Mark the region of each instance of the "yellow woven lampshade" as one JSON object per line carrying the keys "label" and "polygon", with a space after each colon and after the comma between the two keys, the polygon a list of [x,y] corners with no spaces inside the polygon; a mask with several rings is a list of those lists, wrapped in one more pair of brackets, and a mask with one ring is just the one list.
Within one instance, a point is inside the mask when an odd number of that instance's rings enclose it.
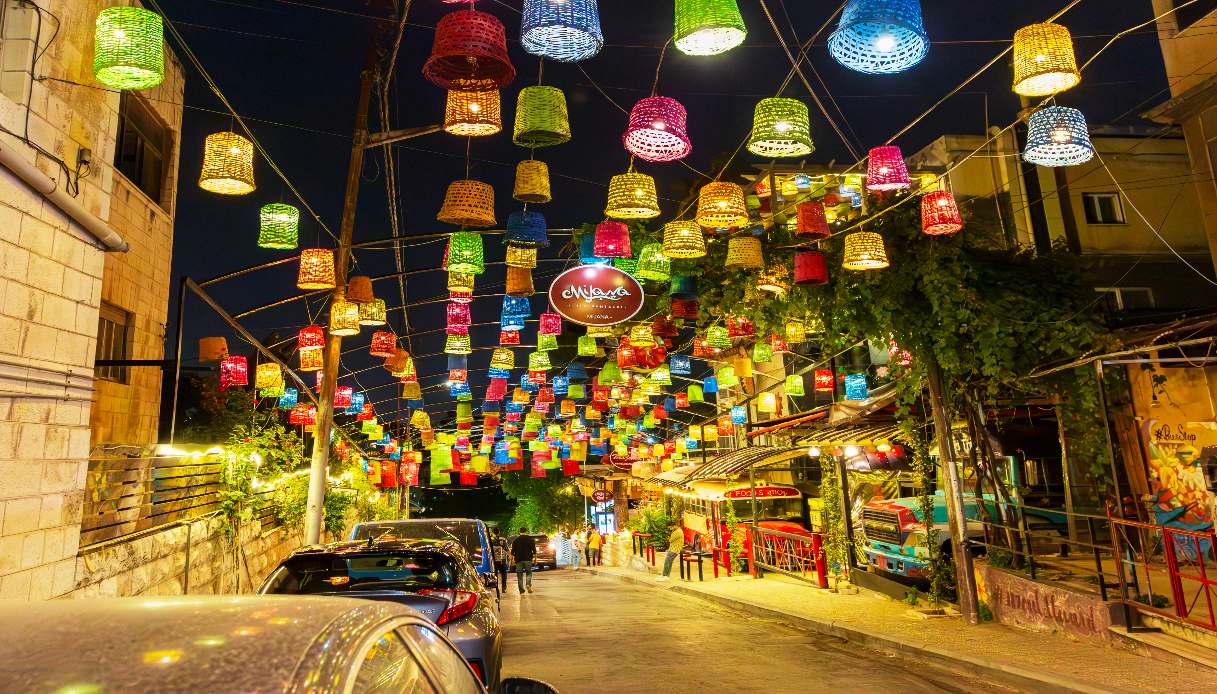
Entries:
{"label": "yellow woven lampshade", "polygon": [[736,236],[729,240],[727,253],[724,266],[745,269],[763,269],[765,265],[763,253],[760,239],[752,236]]}
{"label": "yellow woven lampshade", "polygon": [[1024,96],[1033,97],[1049,96],[1071,88],[1081,81],[1069,29],[1061,25],[1052,23],[1040,23],[1023,27],[1016,32],[1014,38],[1014,75],[1013,92]]}
{"label": "yellow woven lampshade", "polygon": [[300,257],[298,274],[297,287],[302,290],[323,290],[332,289],[336,287],[334,259],[334,250],[323,248],[303,249]]}
{"label": "yellow woven lampshade", "polygon": [[565,96],[561,90],[555,87],[538,85],[522,88],[518,95],[513,134],[513,142],[517,145],[531,148],[552,146],[564,143],[571,139],[571,130]]}
{"label": "yellow woven lampshade", "polygon": [[510,348],[504,347],[498,347],[493,351],[490,363],[490,368],[505,369],[512,370],[515,366],[514,352]]}
{"label": "yellow woven lampshade", "polygon": [[537,264],[537,247],[525,247],[509,244],[506,251],[505,263],[508,267],[525,268],[535,268]]}
{"label": "yellow woven lampshade", "polygon": [[375,298],[370,277],[364,276],[353,276],[348,280],[348,284],[346,292],[346,300],[356,303],[367,303],[373,301]]}
{"label": "yellow woven lampshade", "polygon": [[421,386],[418,382],[402,383],[402,399],[407,400],[420,400],[422,397]]}
{"label": "yellow woven lampshade", "polygon": [[204,337],[199,339],[199,361],[204,362],[219,361],[230,355],[225,337]]}
{"label": "yellow woven lampshade", "polygon": [[255,190],[253,162],[254,150],[252,142],[237,133],[226,131],[212,134],[205,139],[203,164],[198,185],[203,189],[218,194],[231,195],[245,195]]}
{"label": "yellow woven lampshade", "polygon": [[360,315],[359,304],[337,299],[331,302],[330,312],[329,331],[331,335],[348,336],[359,334],[360,326]]}
{"label": "yellow woven lampshade", "polygon": [[506,273],[506,288],[505,293],[511,297],[528,297],[535,294],[535,289],[531,269],[522,267],[508,266]]}
{"label": "yellow woven lampshade", "polygon": [[449,90],[445,110],[444,130],[451,134],[461,136],[487,136],[499,133],[502,129],[500,93],[497,89],[485,90],[463,91]]}
{"label": "yellow woven lampshade", "polygon": [[843,268],[851,270],[866,270],[883,269],[890,265],[887,257],[883,239],[880,234],[872,232],[858,231],[846,235],[844,242]]}
{"label": "yellow woven lampshade", "polygon": [[387,320],[387,313],[385,301],[382,299],[374,299],[373,301],[361,304],[357,304],[359,312],[359,324],[369,326],[377,326],[386,324]]}
{"label": "yellow woven lampshade", "polygon": [[696,221],[700,226],[708,228],[730,228],[742,226],[748,222],[748,214],[743,190],[739,185],[727,182],[714,182],[704,185],[700,192]]}
{"label": "yellow woven lampshade", "polygon": [[300,371],[308,372],[309,371],[317,371],[323,368],[324,356],[323,357],[324,350],[307,350],[299,352],[300,364]]}
{"label": "yellow woven lampshade", "polygon": [[664,226],[663,247],[663,254],[670,258],[698,258],[706,255],[706,242],[701,228],[696,222],[682,221],[668,223]]}
{"label": "yellow woven lampshade", "polygon": [[446,336],[444,352],[448,354],[459,355],[467,355],[472,352],[471,339],[469,335],[458,335],[450,334]]}
{"label": "yellow woven lampshade", "polygon": [[587,336],[594,338],[605,338],[613,336],[613,331],[611,326],[588,326],[586,333]]}
{"label": "yellow woven lampshade", "polygon": [[790,286],[789,273],[786,267],[782,265],[775,265],[768,268],[758,276],[757,281],[756,288],[762,291],[770,292],[779,296],[783,295],[789,290]]}
{"label": "yellow woven lampshade", "polygon": [[462,293],[472,293],[474,288],[475,276],[470,274],[458,273],[452,273],[448,273],[447,288],[449,292]]}
{"label": "yellow woven lampshade", "polygon": [[646,219],[660,216],[655,181],[650,175],[633,172],[628,172],[611,177],[605,213],[607,217],[621,219]]}
{"label": "yellow woven lampshade", "polygon": [[535,160],[526,160],[520,162],[517,166],[513,192],[514,199],[523,202],[537,204],[547,203],[551,201],[551,192],[549,174],[547,165],[543,162]]}
{"label": "yellow woven lampshade", "polygon": [[459,180],[451,183],[447,190],[443,204],[437,216],[438,221],[460,226],[479,227],[488,227],[496,224],[494,209],[494,189],[488,184],[473,180]]}
{"label": "yellow woven lampshade", "polygon": [[629,334],[629,341],[631,346],[640,347],[652,347],[656,345],[652,324],[638,324],[631,327]]}
{"label": "yellow woven lampshade", "polygon": [[280,365],[274,362],[266,362],[257,365],[255,376],[255,388],[260,389],[268,389],[283,385],[283,377]]}

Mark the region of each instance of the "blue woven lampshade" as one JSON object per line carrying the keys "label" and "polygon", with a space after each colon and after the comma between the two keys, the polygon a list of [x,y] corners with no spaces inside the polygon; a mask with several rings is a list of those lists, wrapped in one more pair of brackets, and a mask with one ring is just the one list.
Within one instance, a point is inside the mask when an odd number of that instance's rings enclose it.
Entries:
{"label": "blue woven lampshade", "polygon": [[912,68],[926,57],[930,43],[923,26],[920,0],[851,0],[843,11],[837,30],[829,37],[829,53],[842,65],[856,71],[869,74],[893,74]]}
{"label": "blue woven lampshade", "polygon": [[545,220],[543,215],[534,211],[518,211],[510,214],[507,221],[504,243],[510,243],[516,246],[536,248],[544,248],[550,245],[547,233]]}
{"label": "blue woven lampshade", "polygon": [[596,55],[604,45],[604,38],[600,26],[597,0],[525,0],[522,12],[521,44],[528,53],[562,62],[576,62],[588,59]]}
{"label": "blue woven lampshade", "polygon": [[669,289],[669,296],[678,299],[696,299],[698,295],[696,281],[693,276],[685,275],[675,275],[671,277],[671,285]]}
{"label": "blue woven lampshade", "polygon": [[1087,125],[1084,115],[1076,109],[1058,106],[1049,106],[1032,113],[1028,121],[1027,146],[1022,156],[1026,161],[1040,166],[1053,167],[1079,165],[1093,158],[1095,151],[1090,139]]}
{"label": "blue woven lampshade", "polygon": [[584,234],[580,240],[580,262],[585,265],[592,264],[611,264],[611,258],[597,256],[595,253],[595,234]]}
{"label": "blue woven lampshade", "polygon": [[582,362],[574,361],[569,364],[566,372],[568,378],[572,381],[583,381],[588,379],[588,373],[586,367]]}

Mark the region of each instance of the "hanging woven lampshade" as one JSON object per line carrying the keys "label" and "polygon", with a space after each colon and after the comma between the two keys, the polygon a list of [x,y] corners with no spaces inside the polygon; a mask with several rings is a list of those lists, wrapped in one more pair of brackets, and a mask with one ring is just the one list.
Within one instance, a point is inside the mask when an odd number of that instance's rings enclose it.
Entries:
{"label": "hanging woven lampshade", "polygon": [[676,100],[668,97],[652,96],[640,100],[632,109],[627,130],[623,137],[625,148],[632,154],[649,162],[669,162],[684,158],[691,152],[692,146],[686,131],[687,115],[685,108]]}
{"label": "hanging woven lampshade", "polygon": [[329,331],[331,335],[348,336],[359,334],[360,326],[359,317],[360,311],[359,304],[337,299],[331,302],[330,310]]}
{"label": "hanging woven lampshade", "polygon": [[[407,400],[420,401],[422,397],[421,385],[417,382],[411,382],[407,383],[403,383],[401,391],[402,395],[402,399]],[[420,430],[420,437],[423,437],[424,432],[429,430]]]}
{"label": "hanging woven lampshade", "polygon": [[513,267],[531,269],[536,267],[537,263],[537,248],[517,246],[513,244],[509,244],[506,251],[505,264],[509,267]]}
{"label": "hanging woven lampshade", "polygon": [[505,26],[493,15],[471,9],[457,11],[447,14],[438,22],[431,54],[423,68],[423,75],[435,85],[445,89],[473,90],[505,87],[513,81],[516,72],[507,54]]}
{"label": "hanging woven lampshade", "polygon": [[369,326],[377,326],[386,324],[387,320],[387,313],[385,301],[382,299],[374,299],[373,301],[364,303],[357,304],[358,308],[359,320],[360,325]]}
{"label": "hanging woven lampshade", "polygon": [[784,385],[785,394],[792,396],[805,396],[805,387],[803,377],[797,374],[791,374],[786,377]]}
{"label": "hanging woven lampshade", "polygon": [[799,204],[797,208],[797,218],[796,235],[807,236],[814,238],[828,238],[831,234],[826,217],[824,205],[821,201],[807,201]]}
{"label": "hanging woven lampshade", "polygon": [[731,365],[727,365],[720,368],[717,372],[716,377],[719,388],[730,388],[739,385],[740,381],[736,371],[736,367]]}
{"label": "hanging woven lampshade", "polygon": [[460,226],[479,227],[487,227],[496,225],[494,210],[494,190],[489,184],[473,180],[458,180],[449,185],[440,211],[437,216],[438,221]]}
{"label": "hanging woven lampshade", "polygon": [[654,334],[652,326],[647,324],[637,324],[631,327],[629,334],[628,342],[630,346],[641,348],[654,347],[657,343]]}
{"label": "hanging woven lampshade", "polygon": [[524,210],[511,213],[508,218],[503,242],[513,245],[526,247],[545,248],[549,246],[550,242],[547,235],[546,223],[543,215],[537,212]]}
{"label": "hanging woven lampshade", "polygon": [[302,250],[299,263],[297,287],[302,290],[326,290],[335,288],[336,284],[333,250],[324,248],[312,248]]}
{"label": "hanging woven lampshade", "polygon": [[751,360],[756,363],[767,363],[771,361],[773,356],[773,349],[770,343],[764,342],[758,342],[753,345]]}
{"label": "hanging woven lampshade", "polygon": [[536,204],[543,204],[551,201],[551,192],[548,168],[544,162],[529,159],[520,162],[517,166],[513,190],[513,198],[522,202]]}
{"label": "hanging woven lampshade", "polygon": [[372,302],[375,298],[370,277],[364,276],[353,276],[349,278],[346,293],[346,300],[356,303],[367,303]]}
{"label": "hanging woven lampshade", "polygon": [[669,288],[669,296],[678,299],[696,299],[698,295],[696,279],[690,275],[674,275],[671,279],[671,284]]}
{"label": "hanging woven lampshade", "polygon": [[920,0],[849,0],[842,13],[838,27],[828,40],[829,52],[835,60],[846,67],[866,74],[893,74],[912,68],[925,58],[929,49],[929,40],[923,26]]}
{"label": "hanging woven lampshade", "polygon": [[819,285],[826,284],[829,280],[826,255],[818,250],[797,251],[794,258],[794,283],[801,285]]}
{"label": "hanging woven lampshade", "polygon": [[93,63],[93,72],[99,83],[112,88],[136,90],[154,87],[161,83],[164,77],[164,46],[162,18],[159,14],[139,7],[117,6],[104,9],[98,14],[95,25],[95,41]]}
{"label": "hanging woven lampshade", "polygon": [[1028,162],[1042,166],[1051,167],[1079,165],[1092,159],[1095,151],[1090,139],[1087,125],[1084,115],[1076,109],[1059,106],[1049,106],[1038,110],[1031,115],[1028,121],[1027,145],[1022,157]]}
{"label": "hanging woven lampshade", "polygon": [[387,357],[383,367],[393,376],[399,378],[406,374],[408,365],[412,363],[410,355],[406,350],[397,348],[391,356]]}
{"label": "hanging woven lampshade", "polygon": [[446,340],[444,350],[445,354],[468,354],[472,353],[471,338],[467,335],[456,335],[448,334]]}
{"label": "hanging woven lampshade", "polygon": [[518,95],[513,135],[513,141],[516,145],[532,148],[563,144],[571,139],[571,130],[564,92],[555,87],[537,85],[523,88]]}
{"label": "hanging woven lampshade", "polygon": [[449,242],[446,254],[447,260],[445,269],[450,273],[458,273],[476,275],[481,274],[485,271],[483,242],[481,235],[475,232],[455,232],[449,238]]}
{"label": "hanging woven lampshade", "polygon": [[333,407],[336,409],[342,409],[350,406],[354,394],[353,387],[347,386],[338,386],[335,390],[333,401]]}
{"label": "hanging woven lampshade", "polygon": [[725,260],[725,266],[744,269],[761,269],[765,266],[761,243],[760,239],[752,236],[737,236],[731,238],[728,243],[728,248]]}
{"label": "hanging woven lampshade", "polygon": [[588,326],[586,332],[587,336],[594,338],[607,338],[613,336],[612,326]]}
{"label": "hanging woven lampshade", "polygon": [[792,319],[785,323],[785,332],[787,341],[791,343],[801,343],[806,341],[806,328],[805,324],[802,320]]}
{"label": "hanging woven lampshade", "polygon": [[[473,290],[475,281],[475,275],[462,273],[455,273],[449,272],[447,276],[447,287],[450,293],[467,294],[471,294]],[[455,298],[450,300],[456,300]]]}
{"label": "hanging woven lampshade", "polygon": [[321,326],[314,325],[299,329],[297,337],[298,350],[302,352],[306,351],[323,349],[325,345],[325,335],[324,330]]}
{"label": "hanging woven lampshade", "polygon": [[672,298],[670,305],[670,311],[673,318],[688,320],[697,320],[699,316],[699,302],[695,299],[686,299]]}
{"label": "hanging woven lampshade", "polygon": [[927,193],[922,197],[921,206],[923,232],[928,235],[946,235],[955,233],[963,229],[963,222],[959,209],[951,192],[943,190]]}
{"label": "hanging woven lampshade", "polygon": [[372,335],[369,351],[370,356],[383,357],[389,357],[393,355],[396,349],[396,335],[390,331],[377,331]]}
{"label": "hanging woven lampshade", "polygon": [[1080,73],[1078,69],[1070,32],[1066,27],[1053,23],[1040,23],[1027,26],[1016,31],[1014,38],[1014,74],[1013,91],[1023,96],[1040,97],[1052,95],[1072,88],[1080,82]]}
{"label": "hanging woven lampshade", "polygon": [[613,260],[612,265],[614,267],[632,275],[637,271],[637,258],[630,258],[617,258]]}
{"label": "hanging woven lampshade", "polygon": [[535,290],[531,269],[520,267],[508,266],[506,272],[506,288],[505,292],[508,297],[529,297],[536,293]]}
{"label": "hanging woven lampshade", "polygon": [[776,265],[766,268],[757,278],[756,289],[780,296],[785,294],[790,289],[789,274],[788,269],[782,265]]}
{"label": "hanging woven lampshade", "polygon": [[851,270],[867,270],[882,269],[889,266],[883,239],[879,233],[859,231],[845,235],[844,252],[842,267]]}
{"label": "hanging woven lampshade", "polygon": [[268,389],[283,385],[283,377],[280,365],[274,362],[266,362],[257,365],[255,372],[255,388],[260,389]]}
{"label": "hanging woven lampshade", "polygon": [[596,355],[597,347],[595,339],[589,336],[585,335],[577,338],[577,352],[578,356],[592,357]]}
{"label": "hanging woven lampshade", "polygon": [[701,56],[714,55],[729,51],[743,42],[746,36],[746,29],[736,0],[675,0],[675,27],[674,42],[677,48],[687,55]]}
{"label": "hanging woven lampshade", "polygon": [[505,369],[509,370],[515,368],[515,362],[514,353],[510,348],[500,347],[493,351],[490,363],[491,368]]}
{"label": "hanging woven lampshade", "polygon": [[252,142],[237,133],[225,131],[208,135],[205,140],[204,157],[199,183],[201,188],[210,192],[226,195],[243,195],[252,192],[255,188],[253,163],[254,149]]}
{"label": "hanging woven lampshade", "polygon": [[726,182],[712,182],[703,186],[700,192],[696,221],[700,226],[707,228],[732,228],[742,226],[748,222],[748,214],[742,188],[737,184]]}
{"label": "hanging woven lampshade", "polygon": [[443,129],[450,134],[469,137],[494,135],[502,130],[501,107],[500,92],[496,89],[464,91],[450,90],[447,94]]}
{"label": "hanging woven lampshade", "polygon": [[231,387],[248,385],[248,362],[245,356],[235,355],[224,358],[220,363],[219,385],[221,390]]}
{"label": "hanging woven lampshade", "polygon": [[276,203],[264,205],[260,210],[260,231],[257,245],[262,248],[277,249],[295,249],[298,244],[298,232],[299,210],[291,205]]}
{"label": "hanging woven lampshade", "polygon": [[772,414],[776,413],[778,408],[776,394],[771,392],[761,393],[761,395],[757,402],[756,408],[758,413]]}
{"label": "hanging woven lampshade", "polygon": [[595,56],[602,48],[604,40],[600,25],[597,0],[525,0],[522,11],[521,34],[521,44],[528,53],[562,62],[578,62]]}
{"label": "hanging woven lampshade", "polygon": [[539,319],[539,334],[560,335],[562,332],[562,319],[561,315],[553,311],[547,311],[540,314]]}
{"label": "hanging woven lampshade", "polygon": [[662,248],[663,254],[670,258],[698,258],[706,255],[706,245],[704,235],[701,228],[694,222],[680,221],[665,224]]}
{"label": "hanging woven lampshade", "polygon": [[204,362],[220,361],[229,354],[226,338],[222,337],[204,337],[199,339],[198,347],[199,357],[199,361]]}
{"label": "hanging woven lampshade", "polygon": [[469,304],[456,303],[450,302],[446,307],[446,319],[448,328],[457,327],[469,327],[471,324],[471,308]]}
{"label": "hanging woven lampshade", "polygon": [[655,181],[650,175],[633,172],[612,176],[609,188],[605,214],[609,217],[619,219],[647,219],[659,216],[660,212],[657,196]]}
{"label": "hanging woven lampshade", "polygon": [[534,351],[529,354],[528,361],[528,367],[529,371],[547,371],[552,368],[551,362],[547,351]]}
{"label": "hanging woven lampshade", "polygon": [[537,337],[537,351],[546,352],[558,349],[557,335],[547,334],[539,334]]}
{"label": "hanging woven lampshade", "polygon": [[755,108],[753,126],[747,146],[750,152],[766,158],[795,157],[811,154],[815,149],[810,133],[809,113],[806,105],[799,100],[786,98],[767,98],[760,101]]}
{"label": "hanging woven lampshade", "polygon": [[300,367],[300,371],[317,371],[323,368],[324,360],[324,350],[307,350],[299,352]]}
{"label": "hanging woven lampshade", "polygon": [[298,402],[298,391],[296,388],[286,387],[280,396],[276,407],[281,410],[290,410],[296,406]]}
{"label": "hanging woven lampshade", "polygon": [[597,225],[594,236],[594,256],[605,258],[632,258],[629,231],[627,225],[621,222],[607,220]]}
{"label": "hanging woven lampshade", "polygon": [[664,254],[662,244],[654,243],[643,247],[639,255],[638,267],[634,274],[637,278],[662,282],[669,280],[671,273],[671,260]]}
{"label": "hanging woven lampshade", "polygon": [[706,346],[721,349],[729,349],[732,345],[728,329],[724,326],[712,326],[707,329],[705,340]]}
{"label": "hanging woven lampshade", "polygon": [[908,171],[900,148],[896,146],[880,146],[870,150],[868,157],[868,166],[866,188],[873,191],[889,191],[909,188],[911,183]]}

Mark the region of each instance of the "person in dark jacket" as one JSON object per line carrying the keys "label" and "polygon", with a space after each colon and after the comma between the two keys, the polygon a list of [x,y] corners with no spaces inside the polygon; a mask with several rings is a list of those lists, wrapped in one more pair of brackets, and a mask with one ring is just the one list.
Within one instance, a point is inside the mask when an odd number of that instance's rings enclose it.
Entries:
{"label": "person in dark jacket", "polygon": [[536,554],[535,540],[527,534],[529,529],[521,527],[518,535],[511,544],[511,554],[514,562],[519,592],[523,594],[526,590],[524,578],[527,574],[527,592],[532,593],[532,582],[533,564]]}
{"label": "person in dark jacket", "polygon": [[507,586],[507,577],[509,568],[508,559],[508,554],[509,550],[507,540],[501,533],[497,527],[493,529],[493,536],[491,539],[491,547],[495,569],[500,583],[500,591],[506,594]]}

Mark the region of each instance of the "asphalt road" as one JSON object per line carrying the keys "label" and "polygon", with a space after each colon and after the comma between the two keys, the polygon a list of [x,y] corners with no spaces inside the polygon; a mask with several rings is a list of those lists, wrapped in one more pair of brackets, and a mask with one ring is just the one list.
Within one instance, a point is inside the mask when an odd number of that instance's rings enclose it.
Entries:
{"label": "asphalt road", "polygon": [[564,694],[615,692],[677,693],[758,692],[769,694],[824,691],[841,692],[1009,692],[960,673],[901,657],[892,657],[862,648],[834,637],[807,633],[768,619],[742,614],[669,592],[564,569],[535,574],[534,593],[521,596],[516,591],[514,575],[509,578],[509,593],[502,598],[501,613],[505,629],[504,674],[544,679]]}

